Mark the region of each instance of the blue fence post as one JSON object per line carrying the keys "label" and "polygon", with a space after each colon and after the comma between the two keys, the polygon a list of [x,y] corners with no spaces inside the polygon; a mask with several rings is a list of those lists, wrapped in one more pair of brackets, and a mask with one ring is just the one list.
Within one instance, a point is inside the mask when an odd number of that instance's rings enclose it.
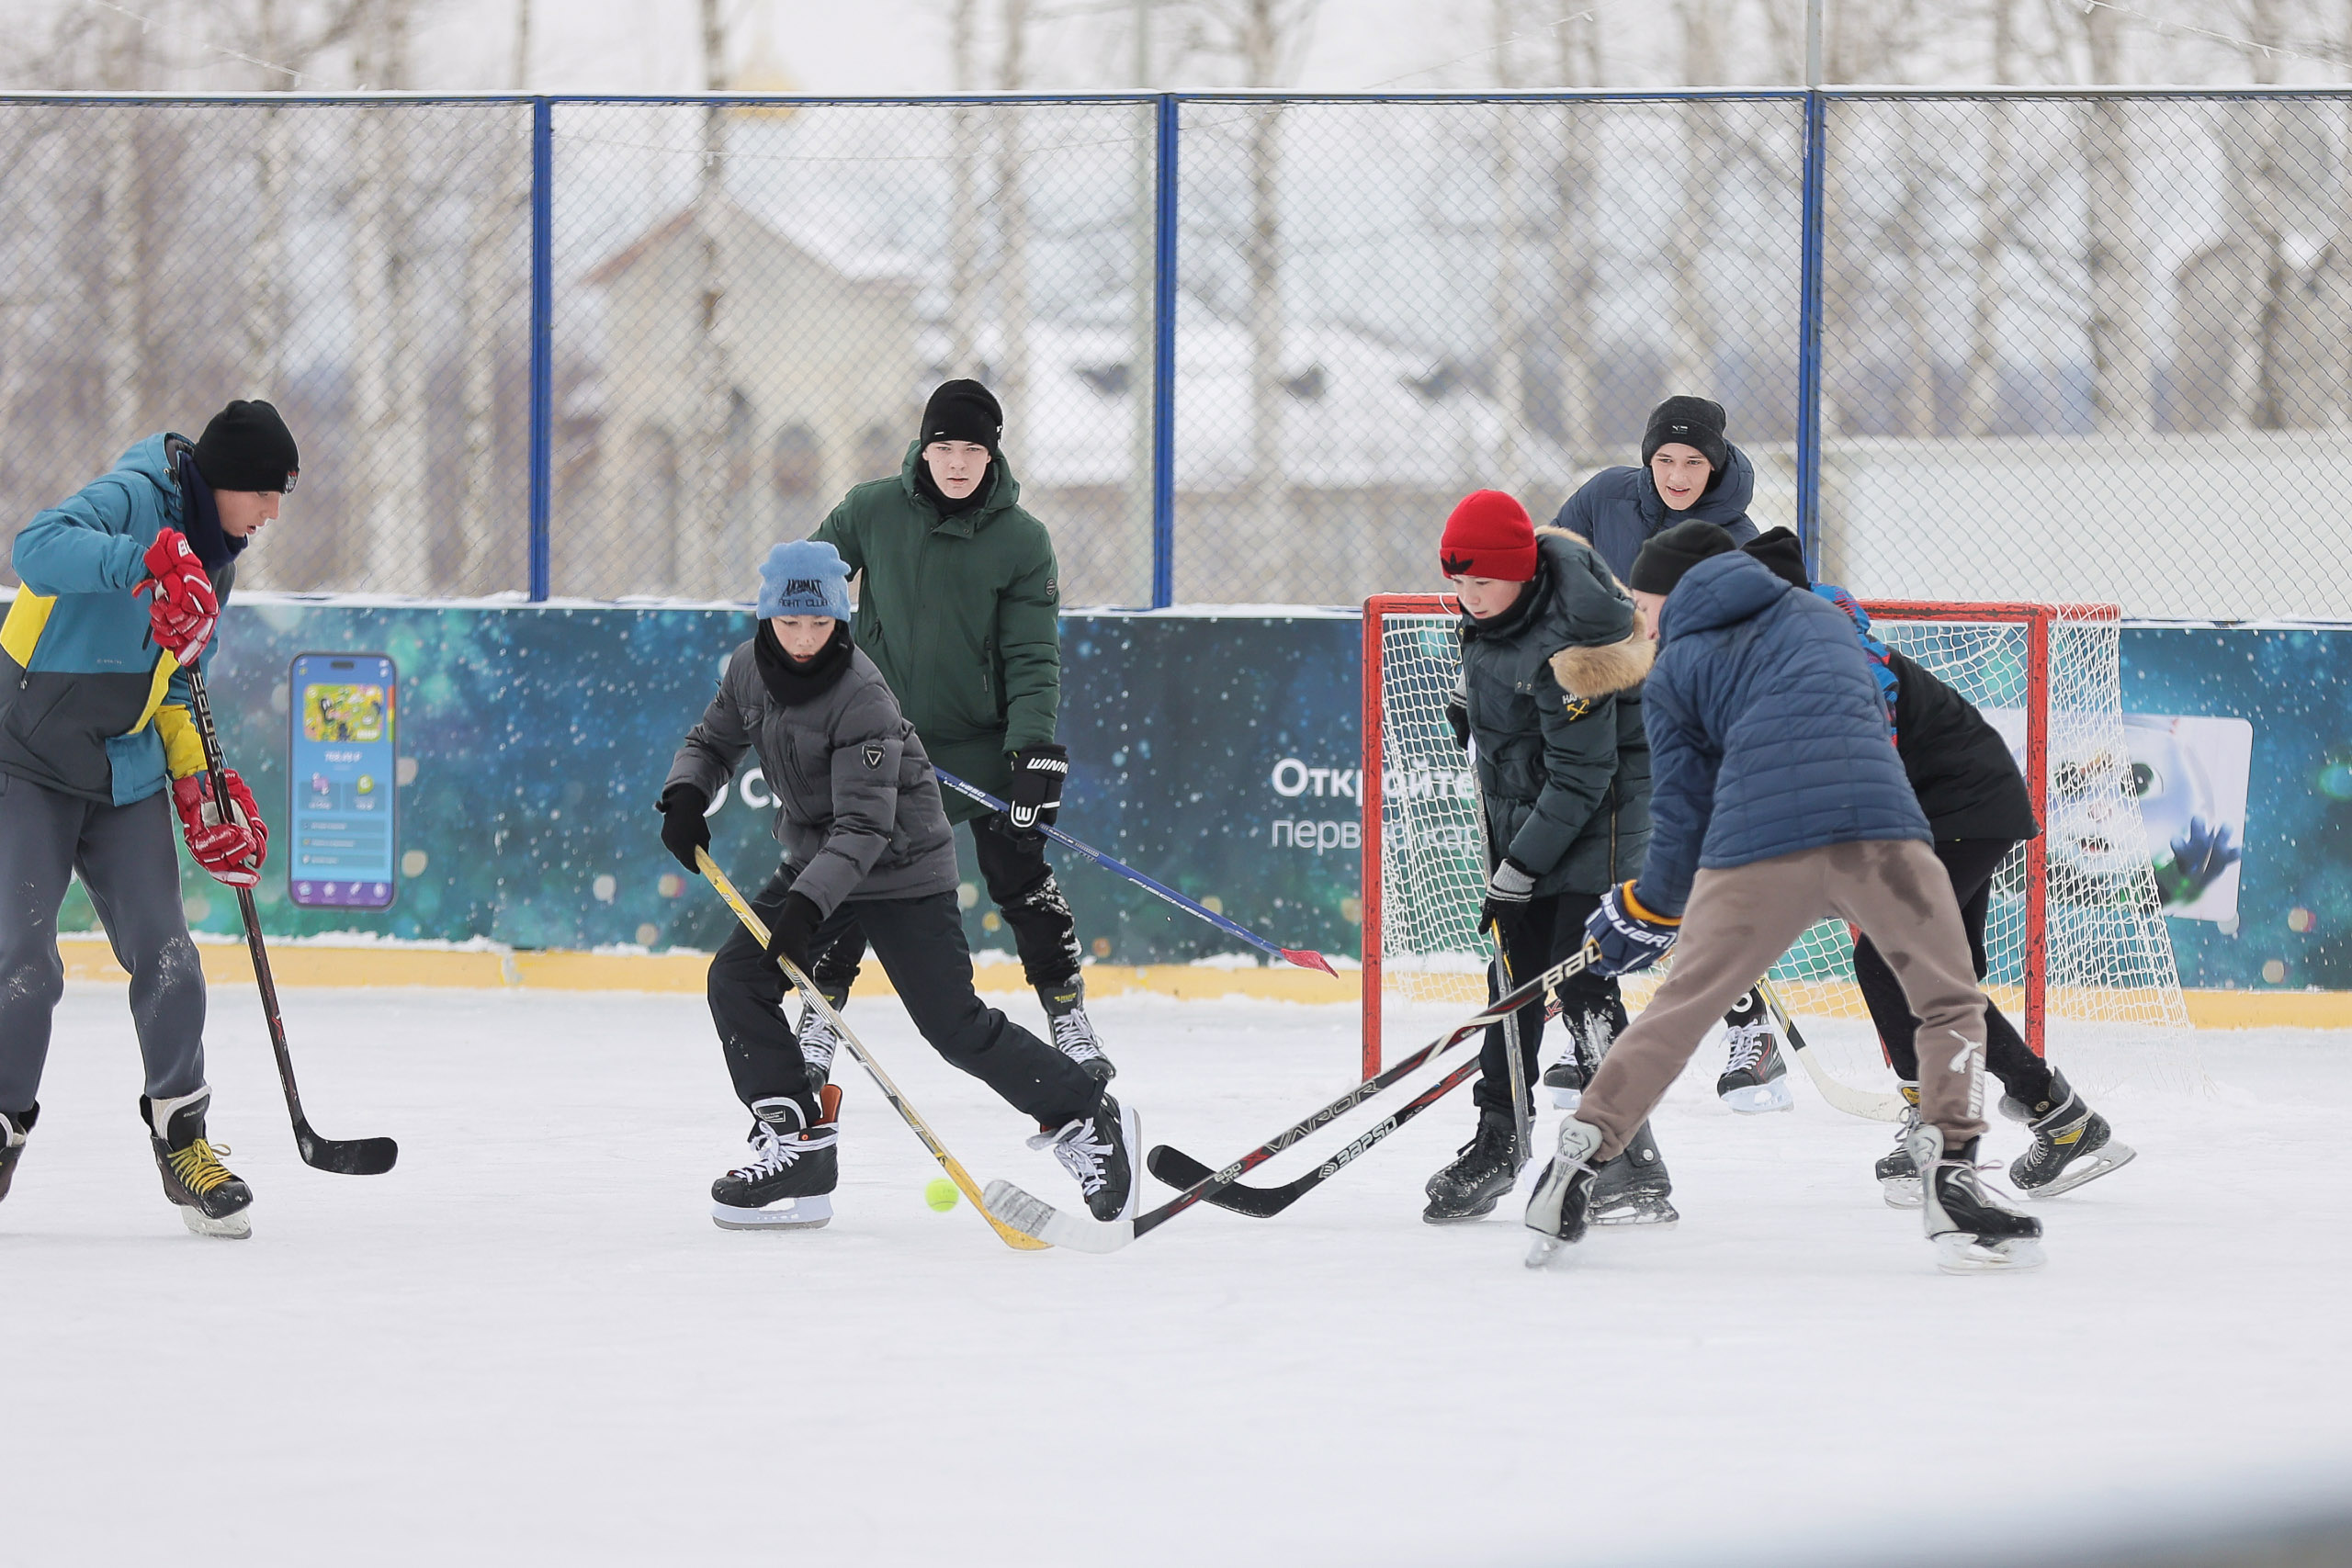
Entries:
{"label": "blue fence post", "polygon": [[532,100],[531,266],[528,440],[528,555],[529,599],[545,602],[551,594],[550,515],[551,512],[553,393],[552,291],[552,99],[540,96]]}
{"label": "blue fence post", "polygon": [[1151,606],[1163,609],[1174,602],[1175,491],[1174,453],[1179,99],[1174,94],[1161,94],[1157,101],[1153,287],[1152,444],[1152,511],[1153,547]]}
{"label": "blue fence post", "polygon": [[1810,572],[1820,570],[1820,511],[1823,390],[1822,358],[1826,202],[1826,95],[1816,85],[1805,93],[1803,170],[1799,367],[1795,475],[1797,529]]}

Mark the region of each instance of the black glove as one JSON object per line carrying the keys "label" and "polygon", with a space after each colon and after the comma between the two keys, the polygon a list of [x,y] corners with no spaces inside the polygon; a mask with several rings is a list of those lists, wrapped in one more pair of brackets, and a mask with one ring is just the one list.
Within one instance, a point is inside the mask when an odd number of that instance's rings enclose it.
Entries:
{"label": "black glove", "polygon": [[1025,748],[1012,753],[1007,823],[1013,834],[1035,836],[1036,828],[1055,823],[1069,766],[1066,748],[1050,744]]}
{"label": "black glove", "polygon": [[805,976],[811,966],[810,943],[823,918],[814,902],[798,891],[788,893],[777,916],[771,925],[771,933],[766,951],[771,959],[787,960]]}
{"label": "black glove", "polygon": [[670,785],[663,793],[656,808],[665,817],[661,831],[662,844],[690,874],[701,874],[695,852],[707,850],[711,840],[707,818],[709,797],[691,784],[682,782]]}
{"label": "black glove", "polygon": [[1465,677],[1458,677],[1456,684],[1444,700],[1443,712],[1447,722],[1452,729],[1458,748],[1467,752],[1470,743],[1470,730],[1466,708]]}
{"label": "black glove", "polygon": [[1514,919],[1527,908],[1537,880],[1535,875],[1506,856],[1491,874],[1481,912],[1478,930],[1482,934],[1507,919]]}

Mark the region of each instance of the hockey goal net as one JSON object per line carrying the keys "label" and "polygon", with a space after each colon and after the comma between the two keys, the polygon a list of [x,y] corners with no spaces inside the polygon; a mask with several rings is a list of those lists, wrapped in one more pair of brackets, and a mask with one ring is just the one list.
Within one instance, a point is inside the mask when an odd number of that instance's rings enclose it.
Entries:
{"label": "hockey goal net", "polygon": [[[1881,639],[1933,671],[1984,712],[2018,754],[2045,833],[2017,849],[1996,874],[1986,933],[1988,992],[2041,1053],[2053,1018],[2145,1027],[2180,1027],[2188,1021],[2141,820],[2120,699],[2120,612],[2112,605],[1874,602],[1866,604]],[[1363,955],[1364,1074],[1377,1071],[1389,1029],[1417,1045],[1484,1000],[1490,944],[1475,930],[1487,873],[1474,782],[1442,712],[1459,668],[1458,606],[1449,595],[1379,595],[1366,602],[1363,627]],[[1852,976],[1850,934],[1841,922],[1811,928],[1770,973],[1783,1003],[1834,1069],[1861,1078],[1885,1070]],[[1629,978],[1627,1005],[1637,1010],[1656,979]]]}

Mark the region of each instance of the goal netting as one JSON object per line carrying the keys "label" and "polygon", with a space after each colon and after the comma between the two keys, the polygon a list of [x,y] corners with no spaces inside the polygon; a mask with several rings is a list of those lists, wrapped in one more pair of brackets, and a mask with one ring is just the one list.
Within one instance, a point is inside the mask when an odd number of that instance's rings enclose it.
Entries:
{"label": "goal netting", "polygon": [[[2128,1076],[2177,1088],[2196,1075],[2175,1035],[2188,1021],[2142,824],[2120,701],[2119,615],[2115,606],[1875,603],[1867,605],[1880,638],[1938,674],[1985,714],[2020,760],[2045,833],[2016,850],[1996,874],[1986,933],[1988,992],[2039,1052],[2052,1044],[2053,1022],[2098,1061],[2074,1073],[2082,1088]],[[1483,1001],[1490,945],[1475,930],[1486,876],[1475,784],[1442,713],[1460,664],[1454,602],[1438,595],[1388,595],[1367,601],[1364,626],[1365,688],[1363,967],[1365,1071],[1374,1070],[1388,1034],[1407,1050]],[[1853,1083],[1892,1082],[1852,976],[1850,934],[1841,922],[1810,929],[1770,973],[1783,1003],[1828,1066]],[[1637,1010],[1657,978],[1629,977],[1627,1005]]]}

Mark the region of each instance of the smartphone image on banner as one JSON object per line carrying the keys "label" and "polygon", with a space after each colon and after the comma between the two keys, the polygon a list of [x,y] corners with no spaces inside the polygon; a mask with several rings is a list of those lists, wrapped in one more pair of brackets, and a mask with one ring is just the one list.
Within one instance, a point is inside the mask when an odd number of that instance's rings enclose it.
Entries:
{"label": "smartphone image on banner", "polygon": [[392,904],[396,885],[396,729],[397,674],[392,660],[383,655],[305,653],[293,660],[289,684],[291,735],[290,755],[291,849],[288,872],[292,899],[300,907],[381,909]]}

